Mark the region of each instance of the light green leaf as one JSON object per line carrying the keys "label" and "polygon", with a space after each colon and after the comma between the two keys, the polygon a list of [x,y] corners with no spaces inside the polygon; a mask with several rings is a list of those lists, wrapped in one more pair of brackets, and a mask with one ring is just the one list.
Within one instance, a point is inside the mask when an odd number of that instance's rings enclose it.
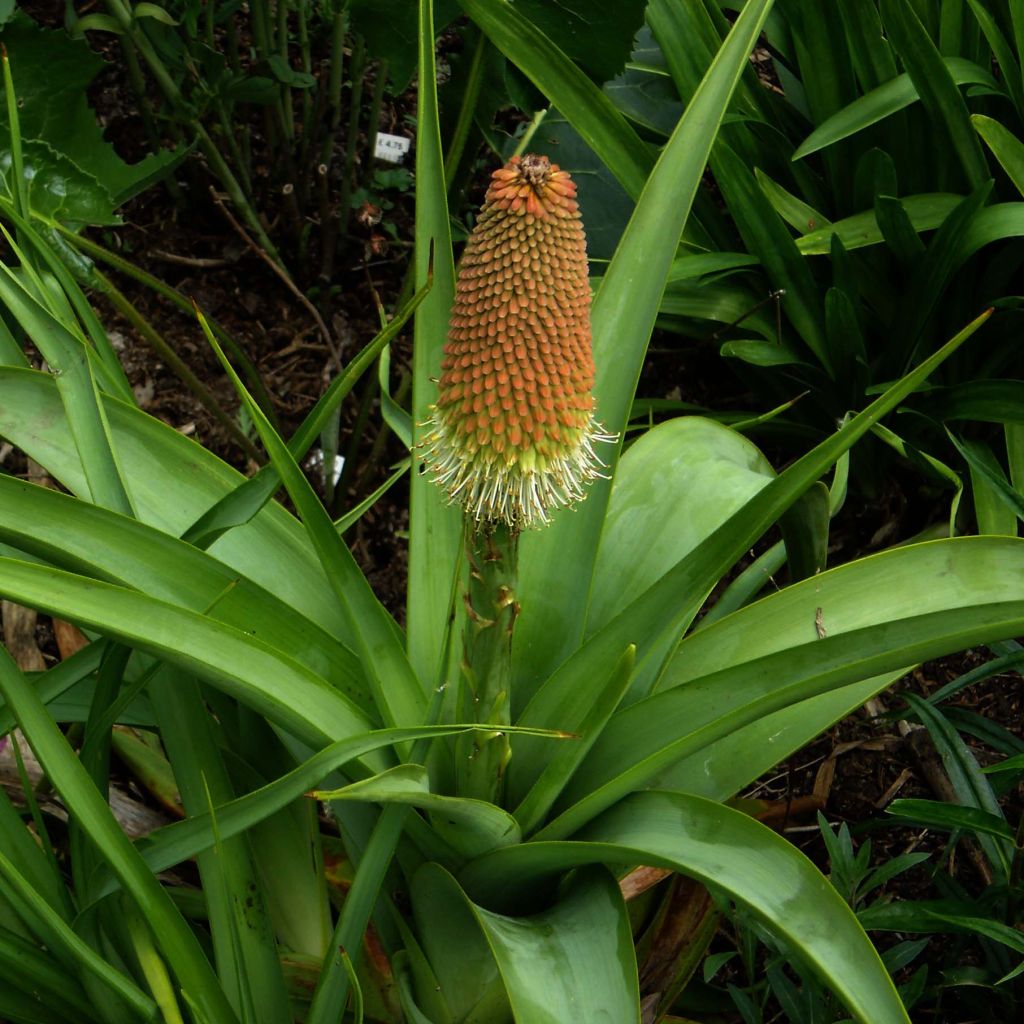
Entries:
{"label": "light green leaf", "polygon": [[11,600],[38,608],[120,638],[126,643],[200,675],[315,747],[367,730],[371,726],[364,713],[340,691],[296,661],[241,630],[134,591],[68,573],[6,558],[0,558],[0,591]]}
{"label": "light green leaf", "polygon": [[[103,403],[120,464],[139,520],[178,537],[207,509],[246,480],[240,473],[166,424],[130,406],[107,397]],[[269,503],[248,525],[232,530],[208,549],[211,555],[273,593],[349,645],[353,640],[349,627],[341,614],[300,524],[277,503]],[[28,370],[0,366],[0,435],[30,456],[73,493],[88,500],[89,492],[79,457],[72,442],[54,381],[47,375]],[[173,500],[168,500],[168,481],[173,481]]]}
{"label": "light green leaf", "polygon": [[[668,666],[659,691],[615,715],[568,787],[559,806],[569,809],[548,831],[549,839],[564,836],[597,805],[609,806],[619,796],[658,777],[672,785],[685,785],[685,778],[671,775],[672,765],[768,714],[839,687],[872,679],[978,641],[979,630],[992,640],[1015,635],[1015,623],[1024,610],[1016,581],[1024,566],[1024,540],[974,537],[938,541],[898,548],[833,569],[754,603],[685,638]],[[742,758],[752,757],[750,780],[757,777],[760,753],[754,747]]]}
{"label": "light green leaf", "polygon": [[429,774],[421,765],[405,764],[339,789],[312,793],[319,800],[351,800],[375,803],[396,803],[417,807],[427,811],[438,834],[465,858],[472,858],[502,846],[518,843],[521,839],[519,825],[513,817],[499,807],[484,801],[445,796],[431,792]]}
{"label": "light green leaf", "polygon": [[1024,144],[1000,122],[980,114],[975,114],[970,117],[974,128],[986,143],[1017,189],[1024,197]]}
{"label": "light green leaf", "polygon": [[[796,240],[796,245],[804,255],[825,255],[829,253],[833,234],[838,235],[846,249],[851,250],[881,243],[884,239],[873,209],[837,221],[827,228],[807,233]],[[904,197],[900,201],[915,230],[922,231],[937,228],[963,199],[960,195],[936,193]]]}
{"label": "light green leaf", "polygon": [[724,891],[746,907],[802,957],[841,998],[849,1011],[864,1024],[908,1024],[909,1020],[886,969],[848,906],[808,859],[782,837],[742,813],[701,798],[677,793],[650,792],[629,796],[577,834],[572,842],[532,842],[484,856],[463,870],[458,878],[471,898],[500,910],[513,905],[546,878],[584,864],[652,865],[679,871]]}
{"label": "light green leaf", "polygon": [[[417,109],[415,263],[415,282],[421,288],[433,272],[433,287],[416,314],[414,335],[412,417],[413,425],[413,450],[423,442],[431,416],[430,407],[437,398],[436,386],[454,293],[455,276],[437,107],[432,0],[419,0],[419,65]],[[428,477],[414,469],[410,476],[410,529],[407,640],[408,658],[419,678],[433,685],[439,684],[446,627],[458,631],[462,604],[456,606],[456,623],[447,622],[454,575],[461,565],[461,516],[457,508],[445,504],[444,494]]]}
{"label": "light green leaf", "polygon": [[[793,155],[793,160],[800,159],[861,131],[919,100],[919,94],[909,74],[905,73],[890,79],[838,111],[822,123],[806,138]],[[990,74],[975,64],[960,57],[944,57],[943,62],[952,80],[957,86],[967,84],[984,84],[994,88],[999,88]]]}
{"label": "light green leaf", "polygon": [[[625,426],[666,280],[717,129],[769,9],[771,0],[751,0],[735,23],[659,159],[594,300],[592,311],[594,356],[597,372],[595,394],[598,417],[610,432],[621,432]],[[516,699],[528,699],[543,679],[574,650],[583,634],[592,574],[610,490],[608,482],[595,481],[584,504],[575,512],[561,512],[545,530],[524,535],[520,544],[519,586],[523,611],[517,626],[513,656]],[[601,453],[613,474],[619,451],[613,447]],[[611,657],[615,659],[632,639],[626,636]],[[562,103],[559,109],[573,117]]]}
{"label": "light green leaf", "polygon": [[237,1020],[195,935],[174,905],[169,895],[139,856],[76,755],[4,648],[0,647],[0,693],[14,711],[19,723],[49,779],[78,825],[90,838],[103,858],[107,860],[148,921],[155,939],[181,987],[210,1024],[234,1024]]}
{"label": "light green leaf", "polygon": [[614,481],[597,556],[587,627],[588,635],[605,625],[623,606],[638,597],[772,479],[775,471],[754,444],[734,431],[714,421],[695,416],[674,419],[648,430],[623,456]]}
{"label": "light green leaf", "polygon": [[[533,1024],[561,1024],[569,1020],[639,1023],[640,1011],[636,964],[629,922],[618,885],[606,869],[595,867],[580,870],[552,908],[531,916],[508,917],[477,906],[466,897],[455,880],[435,865],[422,868],[416,884],[435,888],[435,905],[443,900],[457,907],[461,903],[474,918],[493,956],[516,1020]],[[460,950],[454,947],[447,955],[457,960]],[[553,969],[538,971],[538,964],[550,965]]]}

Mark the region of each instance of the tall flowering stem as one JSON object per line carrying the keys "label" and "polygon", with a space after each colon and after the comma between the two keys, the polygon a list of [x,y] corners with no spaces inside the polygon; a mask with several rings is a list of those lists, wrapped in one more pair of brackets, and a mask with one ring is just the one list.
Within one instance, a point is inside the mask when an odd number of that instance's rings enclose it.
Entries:
{"label": "tall flowering stem", "polygon": [[515,595],[517,536],[522,529],[546,526],[553,511],[575,505],[603,466],[595,447],[615,438],[604,433],[595,417],[590,322],[590,293],[585,238],[571,177],[543,156],[527,154],[495,172],[461,262],[436,403],[422,457],[433,478],[466,513],[470,573],[464,652],[465,710],[495,729],[463,743],[457,773],[463,793],[492,800],[498,792],[509,748],[500,728],[508,724],[511,645],[517,609]]}
{"label": "tall flowering stem", "polygon": [[510,750],[507,736],[501,729],[510,723],[511,652],[514,628],[519,608],[516,597],[518,534],[506,526],[498,525],[487,531],[469,529],[466,550],[469,563],[469,581],[465,597],[466,617],[463,638],[461,709],[466,721],[476,721],[494,726],[494,730],[467,734],[457,745],[456,777],[458,790],[462,795],[498,802]]}

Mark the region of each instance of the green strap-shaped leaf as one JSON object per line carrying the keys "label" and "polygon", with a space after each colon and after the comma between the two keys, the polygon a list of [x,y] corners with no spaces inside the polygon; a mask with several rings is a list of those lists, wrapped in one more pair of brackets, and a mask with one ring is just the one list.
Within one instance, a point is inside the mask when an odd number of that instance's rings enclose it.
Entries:
{"label": "green strap-shaped leaf", "polygon": [[[454,293],[455,277],[437,103],[432,0],[419,0],[419,71],[418,80],[416,165],[415,282],[421,288],[433,270],[433,288],[415,315],[412,414],[414,453],[426,434],[432,403],[436,401],[442,355]],[[407,632],[408,658],[419,678],[429,685],[439,684],[440,659],[445,648],[446,629],[459,630],[458,622],[447,622],[454,574],[461,565],[461,516],[458,509],[445,503],[443,491],[415,469],[410,478],[410,530]],[[455,607],[457,617],[461,615],[461,603]]]}
{"label": "green strap-shaped leaf", "polygon": [[370,714],[372,706],[356,657],[323,629],[273,594],[207,554],[152,527],[59,492],[0,475],[0,539],[55,566],[136,590],[252,633],[268,645],[289,654],[338,687]]}
{"label": "green strap-shaped leaf", "polygon": [[975,129],[985,142],[1022,196],[1024,196],[1024,144],[1000,122],[981,114],[973,114],[970,119]]}
{"label": "green strap-shaped leaf", "polygon": [[[822,123],[806,138],[793,155],[793,160],[798,160],[859,132],[918,101],[920,96],[910,74],[905,73],[892,78],[835,113]],[[998,89],[997,84],[990,74],[972,62],[956,57],[947,57],[940,59],[955,86],[967,84],[983,84]]]}
{"label": "green strap-shaped leaf", "polygon": [[69,812],[92,841],[135,901],[151,927],[154,938],[187,997],[210,1024],[235,1024],[237,1019],[228,1002],[196,936],[122,830],[101,794],[25,678],[4,648],[0,647],[0,693],[12,708],[47,777],[61,796]]}
{"label": "green strap-shaped leaf", "polygon": [[[884,235],[877,221],[876,211],[872,209],[837,221],[826,228],[812,231],[796,239],[797,248],[805,255],[824,255],[830,252],[833,235],[838,236],[846,249],[851,250],[882,243]],[[944,193],[937,193],[904,197],[899,200],[914,229],[918,232],[937,228],[962,200],[962,196]]]}
{"label": "green strap-shaped leaf", "polygon": [[[247,478],[178,431],[135,408],[107,397],[103,404],[140,521],[178,537],[203,513]],[[251,522],[224,535],[209,548],[210,554],[270,591],[350,646],[353,638],[300,524],[277,503],[269,503]],[[0,434],[39,463],[69,491],[88,500],[89,491],[54,382],[46,373],[0,366]]]}
{"label": "green strap-shaped leaf", "polygon": [[469,895],[478,902],[499,910],[512,906],[543,879],[589,863],[660,866],[676,870],[718,888],[752,911],[818,972],[856,1018],[866,1024],[908,1024],[909,1020],[886,969],[849,907],[811,862],[783,838],[744,814],[701,798],[679,793],[647,792],[628,797],[577,834],[572,842],[534,842],[490,854],[468,865],[458,878]]}
{"label": "green strap-shaped leaf", "polygon": [[[932,371],[988,318],[986,313],[875,402],[844,425],[837,433],[792,465],[727,520],[715,532],[578,649],[576,653],[550,677],[521,715],[518,724],[562,728],[572,732],[587,714],[586,680],[601,672],[629,642],[638,644],[638,675],[633,696],[647,692],[665,660],[698,611],[704,595],[801,494],[839,459],[864,433],[928,377]],[[529,762],[515,756],[515,742],[508,772],[520,775],[521,785],[528,786],[544,766],[543,752],[535,750]],[[882,669],[865,672],[861,679]]]}
{"label": "green strap-shaped leaf", "polygon": [[69,428],[78,452],[92,498],[97,503],[128,515],[133,515],[132,503],[122,480],[121,469],[94,374],[93,361],[95,354],[82,338],[77,337],[37,302],[5,265],[0,264],[0,299],[26,332],[50,367],[63,403]]}
{"label": "green strap-shaped leaf", "polygon": [[306,667],[241,630],[135,591],[14,559],[0,557],[0,591],[13,600],[92,627],[169,662],[195,672],[316,747],[369,729],[372,725],[362,711],[340,692]]}
{"label": "green strap-shaped leaf", "polygon": [[977,189],[988,179],[989,173],[979,141],[970,124],[967,105],[942,57],[912,7],[899,0],[881,0],[881,14],[889,38],[904,64],[932,124],[942,127],[959,159],[971,190]]}
{"label": "green strap-shaped leaf", "polygon": [[[427,901],[423,890],[430,889],[430,904],[435,913],[447,911],[462,917],[462,934],[469,933],[462,944],[452,943],[439,954],[454,965],[461,964],[463,949],[482,953],[472,922],[482,934],[495,963],[516,1021],[532,1024],[563,1024],[568,1021],[613,1021],[617,1024],[639,1023],[640,1012],[637,969],[628,916],[617,882],[607,870],[596,866],[580,870],[552,908],[531,916],[509,917],[477,906],[466,896],[454,878],[437,865],[428,863],[418,872],[414,884],[421,903]],[[482,1022],[502,1019],[475,1014],[471,1019]]]}
{"label": "green strap-shaped leaf", "polygon": [[378,716],[389,726],[413,725],[423,723],[426,706],[425,692],[406,655],[394,621],[376,597],[348,547],[334,528],[332,520],[290,451],[252,397],[224,354],[202,314],[199,319],[207,338],[245,404],[267,452],[302,520],[336,599],[344,609],[372,694]]}
{"label": "green strap-shaped leaf", "polygon": [[466,858],[475,857],[498,847],[518,843],[521,838],[519,826],[514,818],[501,808],[485,801],[447,796],[431,792],[428,771],[420,765],[404,764],[342,788],[328,791],[318,791],[312,795],[321,800],[354,800],[375,803],[394,803],[417,807],[429,812],[435,828],[444,840]]}
{"label": "green strap-shaped leaf", "polygon": [[[592,310],[594,357],[597,369],[596,400],[598,417],[612,433],[624,430],[671,264],[718,127],[771,5],[770,0],[750,0],[737,20],[659,158],[595,298]],[[527,698],[545,677],[576,648],[584,630],[592,573],[610,491],[607,481],[595,481],[579,510],[559,514],[548,528],[524,535],[520,545],[519,588],[523,612],[517,625],[513,656],[515,700]],[[600,454],[613,473],[619,449],[608,444]],[[617,658],[632,638],[626,638],[610,657]]]}
{"label": "green strap-shaped leaf", "polygon": [[615,715],[562,797],[563,816],[545,830],[549,839],[567,836],[598,808],[667,771],[676,762],[768,714],[811,697],[980,642],[1013,636],[1024,610],[1018,579],[1024,568],[1024,540],[1004,538],[958,538],[900,548],[831,570],[755,603],[690,636],[680,646],[666,672],[660,691]]}

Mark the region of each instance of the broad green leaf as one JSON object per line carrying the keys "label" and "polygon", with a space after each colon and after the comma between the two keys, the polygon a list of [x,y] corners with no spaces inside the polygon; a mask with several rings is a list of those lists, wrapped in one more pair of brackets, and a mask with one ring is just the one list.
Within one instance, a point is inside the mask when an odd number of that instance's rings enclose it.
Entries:
{"label": "broad green leaf", "polygon": [[975,129],[984,140],[1019,192],[1024,196],[1024,144],[1000,122],[980,114],[973,114],[970,119]]}
{"label": "broad green leaf", "polygon": [[[2,27],[0,38],[11,55],[11,66],[18,98],[21,133],[25,139],[39,140],[102,186],[115,207],[125,202],[181,158],[181,152],[171,151],[152,155],[135,165],[127,165],[104,137],[96,116],[87,104],[88,86],[104,66],[104,62],[84,40],[72,40],[63,30],[42,28],[25,16],[19,16]],[[84,221],[81,210],[65,207],[71,221]],[[6,117],[0,114],[0,123],[6,128]]]}
{"label": "broad green leaf", "polygon": [[[704,595],[753,544],[776,519],[858,439],[917,386],[988,317],[983,315],[884,395],[844,425],[837,433],[792,465],[726,521],[715,532],[589,640],[550,677],[520,716],[518,724],[575,729],[588,710],[589,684],[627,643],[637,643],[639,669],[634,695],[646,693],[666,658],[696,615]],[[521,785],[528,786],[545,765],[539,757],[527,765],[515,759],[515,743],[509,773],[521,773]],[[865,672],[860,679],[881,672],[882,668]]]}
{"label": "broad green leaf", "polygon": [[[769,8],[771,0],[752,0],[740,15],[660,157],[592,304],[594,358],[598,373],[595,394],[598,418],[611,433],[623,431],[669,270],[719,123]],[[545,530],[524,535],[520,545],[519,584],[523,612],[517,625],[513,655],[515,691],[521,701],[576,647],[584,631],[593,569],[610,490],[608,482],[595,481],[584,504],[574,512],[561,512]],[[601,454],[613,474],[619,451],[611,444]],[[611,657],[616,659],[633,639],[627,637]],[[572,117],[562,102],[559,108]]]}
{"label": "broad green leaf", "polygon": [[[26,182],[25,189],[28,210],[34,214],[53,218],[63,223],[101,225],[113,225],[121,223],[114,212],[114,202],[109,193],[96,178],[86,172],[46,143],[36,139],[26,139],[23,144],[23,165]],[[10,146],[0,139],[0,187],[3,195],[13,203],[17,199],[14,178],[15,171],[10,162]]]}
{"label": "broad green leaf", "polygon": [[634,208],[635,203],[605,164],[587,143],[573,125],[556,109],[549,109],[530,145],[530,151],[547,155],[552,162],[571,174],[577,186],[577,199],[585,228],[588,259],[592,262],[609,260],[613,255]]}
{"label": "broad green leaf", "polygon": [[34,692],[5,649],[0,648],[0,693],[12,708],[37,758],[68,810],[95,845],[137,904],[150,925],[157,943],[182,988],[209,1024],[233,1024],[237,1020],[195,935],[174,905],[169,895],[149,869],[122,830],[103,797]]}
{"label": "broad green leaf", "polygon": [[315,792],[313,796],[323,801],[352,800],[374,803],[397,803],[420,808],[427,811],[438,834],[465,858],[473,858],[496,848],[517,843],[522,839],[516,819],[500,808],[484,801],[446,796],[431,792],[428,773],[421,765],[405,764],[339,789]]}
{"label": "broad green leaf", "polygon": [[[429,0],[419,0],[419,72],[418,76],[416,168],[415,282],[421,288],[433,272],[433,288],[416,313],[414,333],[412,417],[414,450],[423,441],[437,392],[436,386],[454,293],[455,276],[437,109],[433,3]],[[454,576],[461,564],[461,515],[457,509],[446,505],[443,493],[426,475],[413,471],[410,477],[410,529],[407,640],[408,657],[418,677],[430,685],[440,682],[442,653]],[[458,630],[458,620],[449,627]]]}
{"label": "broad green leaf", "polygon": [[426,707],[424,688],[407,658],[393,620],[374,594],[348,547],[335,529],[329,515],[293,456],[234,370],[217,342],[204,317],[200,313],[200,322],[209,342],[243,401],[268,454],[303,522],[336,599],[343,608],[352,630],[377,713],[387,726],[422,724]]}
{"label": "broad green leaf", "polygon": [[304,666],[241,630],[130,589],[7,558],[0,558],[0,589],[8,598],[118,637],[127,644],[200,675],[315,747],[367,730],[370,724],[364,713],[341,692]]}
{"label": "broad green leaf", "polygon": [[[614,715],[555,809],[563,812],[540,833],[542,838],[565,838],[600,809],[670,770],[673,764],[767,714],[834,689],[961,649],[965,644],[1012,637],[1024,608],[1011,580],[1024,562],[1024,541],[989,538],[960,538],[910,546],[834,569],[762,600],[685,639],[668,667],[660,690]],[[896,567],[916,570],[906,577],[895,574]],[[896,585],[899,579],[915,580],[916,587]],[[887,597],[879,616],[880,593]]]}
{"label": "broad green leaf", "polygon": [[[246,480],[243,476],[206,450],[162,422],[112,398],[105,398],[103,403],[121,467],[139,520],[174,536],[180,536],[208,508]],[[348,644],[353,640],[300,524],[280,506],[271,502],[247,525],[231,531],[211,546],[208,553],[271,592]],[[88,501],[89,493],[78,455],[72,442],[54,381],[47,375],[28,370],[0,366],[0,435],[30,456],[71,492]],[[173,500],[168,500],[168,481],[173,481]]]}
{"label": "broad green leaf", "polygon": [[419,993],[419,1001],[443,1001],[448,1011],[448,1017],[431,1024],[513,1024],[509,1002],[492,953],[474,916],[469,902],[462,896],[449,875],[439,865],[427,863],[412,876],[410,890],[416,934],[436,986],[435,993]]}
{"label": "broad green leaf", "polygon": [[778,935],[834,989],[851,1013],[865,1024],[906,1024],[909,1020],[882,962],[848,906],[808,859],[783,838],[742,813],[701,798],[677,793],[651,792],[629,796],[577,834],[572,842],[532,842],[484,856],[460,873],[459,880],[471,898],[499,909],[510,906],[544,879],[586,863],[659,866],[679,871],[728,893]]}
{"label": "broad green leaf", "polygon": [[775,474],[767,460],[749,440],[717,422],[694,416],[670,420],[646,432],[624,455],[615,476],[595,566],[587,628],[589,634],[604,626],[624,605],[635,599],[767,484]]}
{"label": "broad green leaf", "polygon": [[[434,887],[436,903],[462,904],[475,920],[497,965],[515,1020],[535,1024],[560,1024],[568,1020],[640,1022],[640,1010],[636,963],[628,916],[616,881],[607,870],[596,866],[579,871],[552,907],[535,915],[510,917],[477,906],[465,896],[455,879],[433,864],[422,868],[416,884]],[[446,954],[457,961],[460,951],[456,946]],[[555,969],[538,971],[538,965],[549,965]]]}
{"label": "broad green leaf", "polygon": [[136,590],[249,632],[270,646],[294,657],[341,690],[366,711],[372,708],[359,665],[353,654],[326,632],[279,598],[203,552],[153,528],[62,493],[0,475],[0,537],[21,550],[36,555],[52,565]]}
{"label": "broad green leaf", "polygon": [[532,832],[546,816],[566,785],[589,752],[629,688],[635,661],[635,647],[630,645],[609,674],[605,686],[594,691],[592,708],[581,724],[579,735],[572,737],[572,742],[562,744],[515,810],[514,815],[524,833]]}
{"label": "broad green leaf", "polygon": [[554,6],[542,0],[516,0],[515,7],[518,13],[529,20],[570,58],[598,82],[605,82],[619,74],[630,55],[633,40],[643,27],[645,0],[566,0]]}
{"label": "broad green leaf", "polygon": [[[830,227],[805,234],[796,240],[797,247],[805,255],[825,255],[829,253],[833,234],[838,235],[847,251],[878,244],[884,240],[873,209],[834,222]],[[916,231],[936,229],[962,200],[963,196],[941,193],[903,197],[900,201]]]}
{"label": "broad green leaf", "polygon": [[[604,91],[627,117],[643,127],[666,137],[670,135],[683,112],[683,106],[668,69],[664,55],[654,39],[648,26],[644,24],[637,35],[630,59],[623,71],[604,86]],[[588,219],[588,248],[591,236]]]}
{"label": "broad green leaf", "polygon": [[681,791],[719,801],[728,800],[744,790],[755,780],[809,744],[831,725],[851,715],[904,674],[902,668],[855,683],[840,687],[765,715],[713,742],[694,753],[681,758],[651,781],[648,788]]}
{"label": "broad green leaf", "polygon": [[[835,113],[816,127],[801,144],[793,155],[793,160],[798,160],[859,132],[918,101],[921,97],[909,73],[904,73],[888,80]],[[988,72],[971,62],[958,57],[947,57],[941,59],[949,76],[956,86],[967,84],[983,84],[996,88],[997,84]]]}

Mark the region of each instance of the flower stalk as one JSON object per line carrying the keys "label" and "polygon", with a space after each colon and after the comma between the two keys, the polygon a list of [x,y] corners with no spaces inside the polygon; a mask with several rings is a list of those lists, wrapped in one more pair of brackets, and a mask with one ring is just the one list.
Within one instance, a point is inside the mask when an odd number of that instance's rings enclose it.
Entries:
{"label": "flower stalk", "polygon": [[466,532],[466,549],[469,565],[469,581],[465,596],[466,614],[463,636],[462,687],[462,719],[495,726],[493,731],[468,733],[457,744],[457,772],[458,790],[461,795],[499,803],[505,770],[510,754],[509,741],[502,728],[510,724],[511,656],[513,633],[519,609],[516,597],[518,532],[500,524],[486,532],[470,527]]}
{"label": "flower stalk", "polygon": [[587,485],[603,468],[595,446],[615,439],[605,434],[595,418],[590,322],[590,293],[585,237],[571,177],[543,156],[527,153],[494,172],[484,204],[461,261],[439,387],[422,458],[432,477],[464,509],[469,569],[463,651],[461,712],[469,719],[494,728],[458,740],[456,773],[460,795],[498,801],[510,750],[505,729],[510,723],[511,651],[518,606],[516,595],[518,535],[524,529],[546,526],[552,513],[584,499]]}

